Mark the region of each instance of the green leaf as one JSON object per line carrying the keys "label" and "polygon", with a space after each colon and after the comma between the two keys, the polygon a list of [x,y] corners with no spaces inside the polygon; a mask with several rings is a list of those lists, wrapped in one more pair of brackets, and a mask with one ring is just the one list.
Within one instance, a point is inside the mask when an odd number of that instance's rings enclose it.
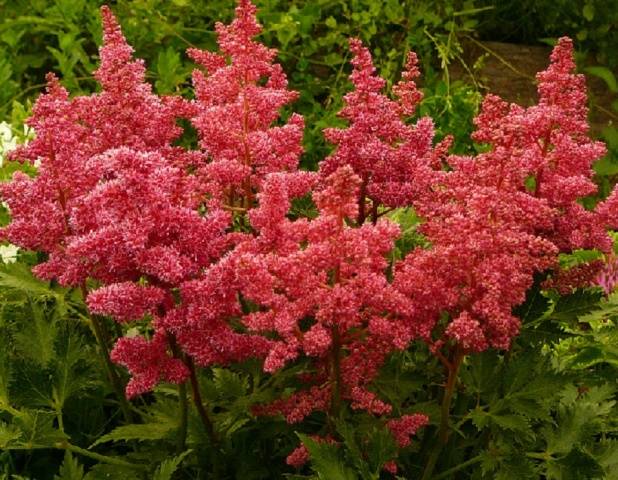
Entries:
{"label": "green leaf", "polygon": [[15,425],[7,423],[0,421],[0,449],[6,450],[10,449],[11,444],[13,444],[22,437],[22,431]]}
{"label": "green leaf", "polygon": [[605,81],[610,91],[614,93],[618,92],[618,83],[615,75],[609,68],[602,66],[591,66],[585,68],[584,71],[589,74],[593,75],[600,78]]}
{"label": "green leaf", "polygon": [[604,324],[613,317],[618,316],[618,291],[611,294],[606,298],[601,297],[601,299],[596,306],[597,307],[585,314],[579,316],[579,322],[584,322],[592,325],[601,323]]}
{"label": "green leaf", "polygon": [[60,330],[55,347],[56,354],[53,362],[52,373],[53,380],[52,385],[52,392],[53,404],[58,411],[62,410],[67,400],[98,385],[98,379],[93,375],[94,369],[93,353],[88,349],[83,337],[78,333],[72,324],[64,324]]}
{"label": "green leaf", "polygon": [[357,476],[353,470],[346,466],[338,446],[324,442],[318,442],[304,434],[296,433],[309,452],[311,465],[312,469],[318,474],[318,478],[322,480],[357,480]]}
{"label": "green leaf", "polygon": [[578,290],[573,294],[561,297],[556,301],[554,309],[550,317],[557,320],[569,323],[576,323],[579,317],[588,313],[598,308],[599,303],[602,297],[601,291],[585,290]]}
{"label": "green leaf", "polygon": [[520,454],[512,454],[500,462],[499,467],[493,478],[496,480],[537,480],[540,478],[533,463],[522,455]]}
{"label": "green leaf", "polygon": [[59,470],[59,474],[54,476],[54,480],[83,480],[84,476],[84,469],[68,450],[65,453],[64,460]]}
{"label": "green leaf", "polygon": [[171,480],[174,473],[187,455],[189,455],[193,450],[188,450],[177,456],[166,459],[162,462],[154,473],[153,480]]}
{"label": "green leaf", "polygon": [[176,428],[176,425],[164,423],[148,423],[144,424],[137,424],[123,425],[116,428],[111,432],[97,439],[91,446],[91,448],[97,445],[108,442],[129,441],[152,441],[164,439]]}
{"label": "green leaf", "polygon": [[530,425],[527,419],[521,415],[511,414],[504,414],[500,415],[491,413],[490,416],[492,422],[504,429],[510,430],[528,435],[528,436],[532,435],[532,430]]}
{"label": "green leaf", "polygon": [[11,350],[11,347],[9,343],[9,334],[7,330],[8,329],[0,328],[0,411],[1,411],[10,405],[9,388],[12,376],[12,370],[10,362],[9,354]]}
{"label": "green leaf", "polygon": [[583,8],[582,10],[582,14],[585,19],[590,22],[594,19],[594,6],[590,3],[586,3]]}
{"label": "green leaf", "polygon": [[384,12],[386,16],[392,23],[396,23],[401,20],[404,16],[404,9],[399,0],[387,0],[385,7]]}
{"label": "green leaf", "polygon": [[183,68],[180,54],[172,47],[170,46],[159,52],[156,63],[157,75],[157,79],[155,85],[157,92],[161,94],[174,92],[180,84],[184,82],[186,78],[186,73]]}
{"label": "green leaf", "polygon": [[329,16],[325,21],[325,25],[330,28],[333,29],[337,27],[337,21],[333,16]]}
{"label": "green leaf", "polygon": [[28,304],[31,317],[30,321],[23,322],[19,325],[19,329],[14,335],[15,346],[21,357],[42,367],[46,367],[52,360],[55,356],[55,350],[54,345],[56,341],[58,330],[58,323],[50,318],[45,305],[33,301]]}
{"label": "green leaf", "polygon": [[213,368],[213,372],[214,384],[218,394],[220,397],[228,399],[235,399],[244,396],[247,391],[248,387],[247,379],[239,374],[228,369],[220,368]]}
{"label": "green leaf", "polygon": [[603,468],[591,454],[577,447],[571,450],[566,456],[561,458],[557,461],[549,462],[547,466],[547,478],[559,480],[581,480],[600,479],[605,478]]}
{"label": "green leaf", "polygon": [[[595,453],[600,465],[609,473],[618,474],[618,439],[603,439],[596,443],[596,449]],[[609,478],[614,478],[610,476]]]}
{"label": "green leaf", "polygon": [[37,448],[53,448],[58,443],[66,440],[66,435],[55,427],[56,418],[55,414],[47,411],[37,410],[21,410],[18,415],[13,417],[13,423],[23,433],[17,445],[10,445],[5,448],[10,449],[11,446],[30,449]]}
{"label": "green leaf", "polygon": [[385,463],[396,457],[397,453],[397,445],[390,431],[385,428],[374,430],[370,436],[369,444],[367,449],[368,453],[368,461],[373,472],[377,479],[378,478]]}
{"label": "green leaf", "polygon": [[479,407],[477,407],[468,414],[472,422],[479,431],[483,430],[489,423],[490,417],[488,413],[484,411]]}
{"label": "green leaf", "polygon": [[7,288],[19,290],[33,296],[43,296],[47,295],[56,296],[59,295],[51,289],[48,283],[40,281],[33,276],[28,266],[18,262],[9,264],[3,264],[0,267],[0,286]]}

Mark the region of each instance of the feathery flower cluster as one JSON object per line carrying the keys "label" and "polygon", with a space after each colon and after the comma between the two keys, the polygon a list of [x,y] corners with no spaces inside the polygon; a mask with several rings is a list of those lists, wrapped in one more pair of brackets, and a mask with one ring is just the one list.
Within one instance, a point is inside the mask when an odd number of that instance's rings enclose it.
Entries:
{"label": "feathery flower cluster", "polygon": [[592,283],[592,284],[601,286],[606,294],[608,295],[614,292],[618,286],[618,258],[613,254],[607,261]]}
{"label": "feathery flower cluster", "polygon": [[[423,95],[416,87],[414,80],[420,74],[417,65],[417,57],[413,52],[409,53],[402,80],[393,89],[399,99],[393,101],[381,92],[386,84],[385,80],[376,75],[369,50],[357,39],[350,39],[350,47],[353,54],[352,64],[354,68],[350,77],[355,89],[344,96],[345,106],[338,114],[349,122],[348,128],[329,128],[324,131],[326,139],[337,145],[337,150],[320,164],[320,172],[324,178],[343,165],[349,165],[361,179],[358,220],[361,224],[368,215],[368,208],[372,207],[375,218],[379,205],[394,207],[407,206],[422,192],[426,189],[431,177],[431,170],[425,167],[437,158],[432,145],[434,131],[432,119],[425,117],[419,119],[414,126],[404,123],[404,116],[412,116]],[[367,206],[367,200],[371,200],[371,204]]]}
{"label": "feathery flower cluster", "polygon": [[302,149],[301,145],[304,123],[301,115],[293,114],[283,126],[271,126],[279,117],[281,108],[297,98],[299,93],[287,89],[287,78],[280,65],[273,62],[277,52],[252,39],[261,32],[261,27],[255,18],[256,8],[249,0],[240,0],[236,9],[236,17],[229,27],[217,22],[216,29],[221,54],[195,49],[188,49],[189,56],[206,70],[206,74],[198,69],[193,72],[196,100],[191,106],[192,122],[198,131],[205,162],[200,164],[199,172],[215,202],[222,202],[229,207],[251,208],[254,203],[255,193],[267,173],[289,170],[296,170]]}
{"label": "feathery flower cluster", "polygon": [[90,273],[79,267],[79,260],[67,254],[66,247],[73,235],[86,232],[73,222],[73,212],[83,197],[93,189],[100,179],[101,171],[89,168],[90,158],[114,148],[125,147],[148,151],[162,151],[173,150],[168,145],[181,133],[175,122],[175,113],[161,99],[152,93],[150,85],[144,82],[145,68],[142,61],[131,61],[132,48],[127,45],[111,12],[107,7],[103,7],[104,45],[101,49],[101,67],[94,73],[101,86],[101,93],[69,99],[69,95],[52,73],[47,76],[47,93],[38,98],[28,124],[36,133],[35,139],[11,152],[10,159],[40,163],[36,178],[31,178],[20,172],[16,173],[12,181],[1,186],[0,193],[11,209],[12,221],[2,232],[3,236],[16,245],[50,254],[48,260],[35,268],[36,274],[47,279],[57,278],[63,284],[80,285]]}
{"label": "feathery flower cluster", "polygon": [[[260,207],[251,214],[252,225],[261,235],[238,246],[235,252],[236,268],[243,297],[257,308],[242,317],[243,322],[251,331],[277,335],[263,364],[266,371],[275,372],[301,356],[310,361],[310,371],[302,375],[303,387],[287,397],[255,410],[262,414],[283,414],[289,423],[298,423],[315,410],[336,416],[344,400],[355,410],[365,410],[376,415],[389,414],[392,408],[368,388],[388,355],[393,351],[406,349],[413,332],[399,319],[403,314],[411,315],[410,304],[385,278],[386,257],[399,233],[399,226],[385,219],[353,229],[347,223],[358,215],[358,191],[362,182],[349,166],[342,166],[324,180],[324,188],[312,194],[320,214],[312,221],[290,221],[285,216],[290,206],[289,198],[303,193],[310,178],[280,174],[269,175],[259,197]],[[392,426],[405,447],[403,436],[412,434],[429,420],[422,414],[393,421]],[[301,446],[288,457],[288,464],[297,465],[306,460],[306,450]]]}
{"label": "feathery flower cluster", "polygon": [[[239,245],[235,252],[243,297],[260,308],[242,317],[244,323],[251,331],[277,334],[264,365],[266,371],[275,372],[303,354],[312,360],[315,369],[312,379],[306,378],[306,388],[271,406],[270,411],[282,412],[291,423],[300,421],[314,410],[325,411],[338,408],[341,400],[349,400],[353,409],[363,409],[376,414],[388,413],[391,408],[367,389],[389,352],[406,348],[411,338],[411,332],[397,318],[403,313],[410,313],[408,301],[388,283],[384,273],[387,263],[384,257],[391,249],[399,233],[397,225],[385,219],[356,228],[349,227],[345,222],[358,214],[357,198],[360,180],[348,165],[337,170],[326,179],[324,189],[312,195],[321,214],[311,221],[290,221],[285,216],[289,207],[290,190],[300,190],[289,186],[289,177],[282,173],[267,177],[264,190],[259,196],[260,206],[252,217],[253,226],[260,232],[276,223],[277,231],[269,245],[260,238]],[[307,318],[315,319],[311,325],[303,326]]]}
{"label": "feathery flower cluster", "polygon": [[[421,335],[428,339],[442,312],[447,311],[452,319],[443,333],[467,351],[480,351],[489,347],[508,348],[512,337],[518,333],[519,319],[511,313],[512,308],[523,302],[534,273],[556,267],[557,254],[579,248],[597,248],[607,252],[611,244],[602,215],[595,211],[585,210],[577,201],[584,196],[595,192],[590,165],[604,153],[604,146],[587,138],[584,77],[572,73],[574,66],[571,40],[562,37],[552,54],[550,67],[538,75],[540,104],[527,108],[511,105],[492,95],[486,97],[476,123],[475,140],[489,144],[492,149],[473,158],[452,156],[447,161],[452,170],[441,173],[433,194],[413,202],[419,214],[428,219],[421,229],[433,246],[428,250],[418,250],[406,258],[397,271],[396,285],[411,298],[423,317]],[[609,209],[607,201],[601,208]]]}
{"label": "feathery flower cluster", "polygon": [[191,154],[170,144],[180,135],[172,102],[166,102],[152,93],[150,85],[144,82],[145,68],[142,62],[132,60],[132,48],[127,44],[111,11],[103,6],[104,45],[101,49],[101,64],[95,75],[102,88],[101,93],[70,99],[55,77],[48,76],[48,92],[37,100],[30,123],[36,133],[36,139],[15,151],[13,156],[21,160],[40,161],[39,173],[33,180],[18,172],[11,183],[3,185],[2,194],[11,208],[12,220],[4,234],[17,245],[49,253],[49,260],[36,267],[36,273],[44,278],[56,278],[63,284],[84,286],[88,277],[105,285],[88,295],[88,305],[93,313],[109,315],[122,322],[140,319],[147,314],[153,318],[154,336],[151,341],[142,338],[120,339],[113,353],[114,360],[127,366],[134,376],[126,392],[131,396],[150,390],[160,379],[180,381],[185,368],[167,353],[167,334],[157,317],[175,305],[171,290],[186,280],[194,277],[227,249],[226,230],[230,222],[229,214],[221,210],[212,210],[205,216],[198,212],[200,201],[197,180],[180,167]]}

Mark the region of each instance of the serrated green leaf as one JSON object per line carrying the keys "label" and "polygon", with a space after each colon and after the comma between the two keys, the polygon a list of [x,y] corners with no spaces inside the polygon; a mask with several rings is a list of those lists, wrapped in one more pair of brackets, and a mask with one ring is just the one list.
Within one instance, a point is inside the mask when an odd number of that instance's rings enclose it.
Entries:
{"label": "serrated green leaf", "polygon": [[54,345],[56,341],[58,328],[57,322],[50,318],[46,310],[46,306],[33,301],[28,304],[31,317],[29,322],[24,322],[19,325],[19,329],[14,334],[15,347],[21,357],[42,367],[46,367],[55,356],[55,352]]}
{"label": "serrated green leaf", "polygon": [[187,450],[181,454],[164,460],[159,466],[155,472],[152,480],[171,480],[174,473],[187,455],[189,455],[193,450]]}
{"label": "serrated green leaf", "polygon": [[535,465],[528,459],[521,454],[515,454],[509,456],[501,461],[494,477],[497,480],[538,480],[539,478]]}
{"label": "serrated green leaf", "polygon": [[[600,465],[609,473],[618,473],[618,439],[602,439],[595,446],[595,451],[596,457]],[[610,476],[609,478],[614,478]]]}
{"label": "serrated green leaf", "polygon": [[129,441],[151,441],[160,440],[168,437],[170,433],[174,431],[176,425],[164,423],[149,423],[145,424],[137,424],[123,425],[118,427],[111,432],[97,439],[91,446],[91,448],[97,445],[108,442]]}
{"label": "serrated green leaf", "polygon": [[11,264],[4,264],[0,265],[0,286],[7,288],[19,290],[33,296],[57,296],[58,294],[51,289],[48,283],[40,281],[33,276],[28,266],[24,264],[16,262]]}
{"label": "serrated green leaf", "polygon": [[385,427],[374,431],[370,438],[367,450],[368,452],[368,458],[367,459],[371,469],[376,478],[379,478],[381,470],[382,470],[385,463],[396,457],[397,453],[397,446],[391,433]]}
{"label": "serrated green leaf", "polygon": [[492,422],[504,429],[510,430],[525,434],[529,436],[532,435],[532,430],[529,421],[524,417],[520,415],[512,414],[495,414],[493,413],[489,415]]}
{"label": "serrated green leaf", "polygon": [[591,309],[588,313],[583,314],[578,317],[579,322],[584,322],[593,325],[598,325],[599,323],[603,325],[610,319],[614,317],[618,317],[618,292],[614,292],[606,298],[601,298],[595,306],[596,308]]}
{"label": "serrated green leaf", "polygon": [[592,455],[579,447],[575,447],[565,456],[555,461],[548,462],[546,472],[547,480],[579,480],[604,479],[604,471],[602,467]]}
{"label": "serrated green leaf", "polygon": [[64,324],[59,333],[55,346],[56,355],[52,363],[52,399],[56,410],[61,411],[66,401],[82,392],[90,390],[98,384],[97,378],[92,374],[94,369],[92,353],[87,348],[83,338],[71,324]]}
{"label": "serrated green leaf", "polygon": [[239,374],[228,369],[220,368],[213,368],[213,376],[214,384],[220,397],[228,399],[233,399],[244,396],[248,388],[247,379]]}
{"label": "serrated green leaf", "polygon": [[552,455],[557,454],[566,454],[571,451],[574,446],[582,444],[591,439],[598,432],[600,428],[598,412],[594,410],[594,404],[580,402],[572,406],[560,408],[557,423],[557,428],[553,431],[544,433],[547,440],[547,452]]}
{"label": "serrated green leaf", "polygon": [[65,453],[64,461],[60,467],[58,474],[54,476],[54,480],[83,480],[84,476],[84,468],[71,453],[67,450]]}
{"label": "serrated green leaf", "polygon": [[296,433],[309,452],[310,458],[311,466],[321,480],[357,480],[357,476],[353,470],[346,465],[342,457],[339,447],[336,445],[324,442],[318,442],[303,434]]}
{"label": "serrated green leaf", "polygon": [[550,318],[570,323],[578,322],[578,318],[589,313],[598,308],[602,295],[601,291],[585,290],[579,290],[573,294],[561,297],[556,301],[554,309]]}
{"label": "serrated green leaf", "polygon": [[20,410],[19,414],[13,417],[13,423],[22,433],[19,443],[16,447],[29,449],[36,448],[52,448],[58,443],[66,440],[66,435],[55,427],[56,419],[56,414],[47,411],[37,410]]}
{"label": "serrated green leaf", "polygon": [[500,357],[493,351],[486,351],[470,357],[467,359],[465,371],[469,376],[466,383],[472,392],[478,393],[495,391],[500,381],[500,376],[495,374],[500,366]]}
{"label": "serrated green leaf", "polygon": [[0,449],[9,450],[11,445],[22,437],[22,433],[20,429],[15,425],[3,422],[0,421]]}
{"label": "serrated green leaf", "polygon": [[468,414],[471,419],[473,423],[479,431],[483,430],[488,424],[489,426],[490,416],[484,411],[479,407],[477,407]]}
{"label": "serrated green leaf", "polygon": [[580,349],[576,355],[568,362],[569,368],[580,369],[588,368],[598,363],[602,363],[605,358],[604,352],[600,346],[594,346],[586,346]]}

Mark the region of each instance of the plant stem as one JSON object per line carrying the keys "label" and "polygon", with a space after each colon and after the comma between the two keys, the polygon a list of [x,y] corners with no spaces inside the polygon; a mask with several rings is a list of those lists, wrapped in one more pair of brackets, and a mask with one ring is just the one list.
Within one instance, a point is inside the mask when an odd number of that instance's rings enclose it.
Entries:
{"label": "plant stem", "polygon": [[[97,342],[101,351],[109,380],[115,393],[118,398],[120,406],[126,421],[130,424],[133,420],[133,416],[128,402],[124,393],[124,389],[122,382],[110,357],[110,352],[106,341],[107,337],[104,327],[96,315],[89,315],[90,322]],[[87,289],[84,283],[81,287],[82,295],[85,303],[87,296]]]}
{"label": "plant stem", "polygon": [[357,224],[362,225],[366,218],[366,197],[367,191],[368,179],[366,176],[363,180],[360,188],[358,205],[359,209],[358,211]]}
{"label": "plant stem", "polygon": [[180,415],[178,432],[177,445],[177,452],[181,453],[185,450],[186,446],[187,427],[188,421],[188,412],[187,393],[186,384],[184,382],[178,385],[178,392],[180,405]]}
{"label": "plant stem", "polygon": [[378,211],[378,203],[376,200],[372,200],[372,224],[375,225],[377,224],[378,216],[379,218]]}
{"label": "plant stem", "polygon": [[[178,383],[178,398],[180,410],[180,418],[178,426],[178,435],[176,447],[178,453],[184,452],[187,441],[187,419],[188,415],[187,394],[187,386],[186,382]],[[167,332],[167,340],[172,350],[174,357],[186,364],[187,363],[173,333]]]}
{"label": "plant stem", "polygon": [[[188,412],[186,381],[177,385],[178,388],[180,416],[177,443],[177,449],[178,453],[182,453],[185,449],[187,432]],[[167,332],[167,339],[174,358],[181,360],[188,367],[187,362],[183,353],[176,340],[175,335],[170,332]],[[159,312],[163,315],[165,312]]]}
{"label": "plant stem", "polygon": [[138,465],[116,458],[96,453],[82,448],[67,442],[61,442],[54,445],[56,448],[66,450],[98,461],[104,463],[126,467],[134,469],[143,470],[147,468],[143,465]]}
{"label": "plant stem", "polygon": [[456,382],[459,369],[465,355],[458,349],[456,349],[453,360],[450,363],[448,370],[448,376],[441,406],[441,415],[439,429],[438,429],[436,442],[430,455],[421,480],[430,480],[443,447],[447,444],[449,435],[449,422],[451,401],[455,390]]}
{"label": "plant stem", "polygon": [[204,407],[200,391],[199,383],[196,372],[193,360],[187,355],[184,360],[185,364],[189,370],[190,374],[190,384],[191,382],[193,400],[199,415],[207,434],[213,445],[217,445],[218,441],[214,429],[213,424],[207,412]]}
{"label": "plant stem", "polygon": [[332,393],[331,396],[331,417],[337,418],[339,414],[341,402],[341,344],[339,331],[337,326],[333,326],[332,331],[332,346],[333,344],[332,357],[331,384]]}
{"label": "plant stem", "polygon": [[481,461],[482,459],[481,455],[472,458],[458,465],[439,474],[432,479],[435,480],[439,480],[449,478],[452,474],[464,469]]}

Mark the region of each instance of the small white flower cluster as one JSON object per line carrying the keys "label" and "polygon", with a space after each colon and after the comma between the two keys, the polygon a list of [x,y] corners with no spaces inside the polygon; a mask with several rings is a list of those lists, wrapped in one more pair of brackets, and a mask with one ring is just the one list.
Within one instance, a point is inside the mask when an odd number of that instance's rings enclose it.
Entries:
{"label": "small white flower cluster", "polygon": [[[18,137],[14,136],[10,124],[4,121],[0,122],[0,167],[2,167],[4,163],[4,159],[7,153],[17,147]],[[15,262],[19,248],[17,246],[10,244],[0,245],[0,258],[3,263],[10,263]]]}
{"label": "small white flower cluster", "polygon": [[0,168],[4,162],[4,158],[7,153],[12,150],[17,146],[17,137],[13,135],[11,125],[4,121],[0,123]]}

